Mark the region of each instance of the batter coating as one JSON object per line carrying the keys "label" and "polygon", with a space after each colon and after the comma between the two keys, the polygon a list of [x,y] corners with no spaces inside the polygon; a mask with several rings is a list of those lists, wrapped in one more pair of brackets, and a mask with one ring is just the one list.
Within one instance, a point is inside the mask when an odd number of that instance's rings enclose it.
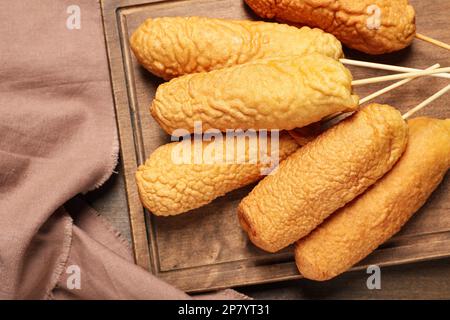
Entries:
{"label": "batter coating", "polygon": [[209,71],[244,63],[258,59],[291,55],[302,55],[317,52],[335,59],[341,58],[343,54],[340,42],[332,35],[326,33],[319,29],[312,29],[308,27],[298,28],[282,24],[257,21],[216,19],[203,17],[161,17],[163,18],[147,19],[132,35],[130,41],[131,48],[139,62],[148,70],[158,76],[167,79],[190,73]]}
{"label": "batter coating", "polygon": [[387,105],[371,104],[347,119],[328,130],[284,160],[275,173],[263,179],[239,205],[238,214],[242,226],[253,243],[266,251],[275,252],[307,235],[331,214],[362,193],[392,168],[405,149],[407,138],[407,127],[400,114],[397,110]]}
{"label": "batter coating", "polygon": [[393,169],[362,195],[335,213],[308,236],[298,241],[295,251],[296,263],[301,274],[309,279],[322,281],[330,279],[346,271],[369,254],[388,239],[394,235],[426,201],[430,195],[442,180],[450,165],[450,119],[442,120],[427,118],[418,118],[409,121],[409,138],[407,147],[405,152]]}
{"label": "batter coating", "polygon": [[334,35],[347,46],[370,54],[381,54],[396,51],[404,48],[411,43],[415,35],[415,12],[413,7],[409,5],[408,0],[244,0],[259,16],[266,18],[272,18],[282,21],[286,21],[320,28]]}
{"label": "batter coating", "polygon": [[[175,215],[206,205],[216,198],[260,179],[264,168],[268,168],[272,165],[267,161],[262,161],[259,155],[251,152],[253,145],[263,149],[259,136],[253,136],[248,139],[254,140],[255,144],[248,142],[245,146],[244,161],[235,161],[241,159],[238,152],[239,148],[237,140],[232,143],[236,146],[228,162],[226,156],[227,152],[225,141],[234,141],[224,138],[223,151],[221,158],[222,162],[214,162],[214,158],[208,157],[213,161],[206,163],[208,155],[215,155],[214,150],[207,147],[213,142],[204,141],[200,144],[202,157],[206,161],[202,163],[194,163],[194,143],[189,145],[193,152],[189,158],[192,164],[184,163],[178,164],[179,156],[183,156],[182,152],[173,151],[184,142],[175,142],[164,145],[155,150],[143,165],[139,167],[136,173],[136,180],[141,200],[144,206],[156,215]],[[276,157],[281,161],[297,150],[298,146],[292,138],[286,133],[282,132],[279,137],[279,143],[272,148],[272,139],[267,140],[267,152],[263,153]]]}
{"label": "batter coating", "polygon": [[151,114],[165,131],[171,135],[174,130],[182,128],[194,133],[194,121],[201,121],[203,130],[216,129],[223,131],[227,129],[291,129],[308,125],[336,112],[354,110],[358,105],[358,97],[352,94],[351,73],[339,62],[331,58],[317,54],[259,60],[245,64],[205,73],[190,74],[176,78],[159,86],[151,107]]}

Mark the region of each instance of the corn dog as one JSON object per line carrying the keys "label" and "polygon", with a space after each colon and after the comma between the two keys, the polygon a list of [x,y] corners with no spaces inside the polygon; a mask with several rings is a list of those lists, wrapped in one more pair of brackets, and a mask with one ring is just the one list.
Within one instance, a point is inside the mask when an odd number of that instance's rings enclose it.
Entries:
{"label": "corn dog", "polygon": [[385,241],[394,235],[425,202],[430,195],[442,180],[450,165],[450,119],[442,120],[427,118],[418,118],[409,121],[409,138],[407,147],[405,152],[393,169],[389,172],[370,189],[334,214],[308,236],[298,241],[295,251],[296,262],[299,270],[306,278],[314,280],[328,280],[346,271],[369,254]]}
{"label": "corn dog", "polygon": [[248,196],[243,199],[238,208],[238,215],[241,225],[255,245],[269,252],[275,252],[305,236],[331,214],[362,193],[392,168],[405,149],[407,138],[407,127],[399,112],[395,109],[386,105],[371,104],[330,129],[297,151],[281,163],[277,171],[261,180]]}
{"label": "corn dog", "polygon": [[[181,151],[177,152],[183,142],[175,142],[164,145],[155,150],[144,164],[139,167],[136,173],[136,180],[141,200],[144,206],[156,215],[176,215],[202,206],[231,191],[256,181],[261,178],[262,169],[270,167],[270,163],[264,162],[262,156],[259,152],[263,146],[259,136],[249,136],[241,155],[239,153],[238,139],[231,140],[227,137],[222,146],[219,142],[218,147],[223,147],[223,151],[219,162],[207,160],[206,156],[213,153],[214,148],[211,152],[211,142],[205,141],[201,142],[200,147],[201,161],[196,164],[194,159],[195,151],[194,142],[189,142],[189,147],[192,151],[187,163],[177,163],[183,155]],[[272,151],[272,139],[267,140],[267,152],[271,152],[271,156],[282,160],[297,150],[298,146],[292,138],[286,133],[282,132],[279,137],[278,147],[275,144]],[[231,141],[235,148],[228,149],[227,144]],[[251,152],[254,148],[258,148],[258,153]],[[227,153],[232,155],[227,159]]]}
{"label": "corn dog", "polygon": [[244,63],[258,59],[291,55],[302,55],[315,52],[323,54],[335,59],[341,58],[343,54],[340,42],[332,35],[326,33],[319,29],[312,29],[305,27],[300,29],[282,24],[264,22],[217,19],[202,17],[164,17],[162,18],[148,19],[131,35],[130,46],[137,59],[148,71],[167,80],[185,74],[209,71]]}
{"label": "corn dog", "polygon": [[320,28],[335,35],[343,43],[349,47],[371,54],[381,54],[396,51],[404,48],[411,43],[415,35],[415,12],[413,7],[409,5],[407,0],[332,0],[292,0],[288,1],[266,0],[244,0],[260,17],[275,19]]}
{"label": "corn dog", "polygon": [[339,62],[333,59],[316,53],[304,56],[286,57],[260,60],[224,69],[204,73],[190,74],[176,78],[159,86],[150,110],[154,118],[167,133],[172,134],[174,130],[181,128],[193,133],[195,121],[201,121],[203,130],[216,129],[223,131],[230,128],[249,129],[291,129],[308,125],[336,112],[354,110],[358,105],[358,99],[351,91],[352,74]]}

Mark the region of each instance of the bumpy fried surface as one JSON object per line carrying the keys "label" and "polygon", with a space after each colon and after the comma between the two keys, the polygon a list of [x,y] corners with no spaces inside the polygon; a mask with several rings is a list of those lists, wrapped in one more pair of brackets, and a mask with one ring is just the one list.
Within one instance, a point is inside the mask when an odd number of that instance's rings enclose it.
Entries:
{"label": "bumpy fried surface", "polygon": [[[203,160],[210,161],[209,163],[194,163],[194,143],[189,142],[189,149],[193,150],[188,160],[192,160],[192,164],[184,163],[178,164],[183,153],[180,149],[182,142],[175,142],[164,145],[155,150],[144,164],[139,167],[136,173],[136,179],[141,200],[145,207],[156,215],[176,215],[202,206],[231,191],[256,181],[260,178],[264,168],[269,169],[272,165],[251,150],[261,150],[262,154],[274,157],[279,157],[279,162],[297,150],[298,146],[292,138],[286,133],[282,132],[279,137],[278,147],[269,137],[267,144],[267,152],[263,152],[265,143],[256,136],[251,136],[246,144],[242,144],[243,148],[239,150],[238,139],[224,139],[222,155],[218,159],[223,160],[222,164],[214,160],[215,155],[214,148],[209,147],[213,142],[200,142],[200,150]],[[229,140],[235,146],[234,151],[225,147]],[[207,159],[207,155],[213,156]],[[238,152],[244,150],[243,154]]]}
{"label": "bumpy fried surface", "polygon": [[340,274],[364,258],[381,244],[394,235],[425,202],[432,192],[442,180],[450,165],[450,120],[441,120],[426,118],[417,118],[409,122],[409,136],[408,145],[405,152],[393,169],[382,178],[370,189],[353,201],[335,213],[309,235],[298,242],[295,251],[296,261],[300,272],[307,278],[315,280],[327,280]]}
{"label": "bumpy fried surface", "polygon": [[[266,18],[272,18],[307,25],[313,27],[318,27],[334,35],[347,46],[371,54],[381,54],[399,50],[409,45],[415,36],[415,12],[413,7],[409,5],[407,0],[282,0],[245,0],[250,7],[260,16]],[[366,10],[372,5],[376,5],[380,10],[381,25],[379,29],[369,29],[367,22],[375,14]]]}
{"label": "bumpy fried surface", "polygon": [[185,74],[208,71],[245,63],[257,59],[289,55],[300,55],[317,52],[336,59],[343,57],[341,43],[332,35],[326,33],[319,29],[312,29],[305,27],[300,29],[282,24],[263,22],[216,19],[201,17],[162,17],[164,18],[147,19],[133,34],[130,40],[131,48],[140,63],[148,70],[156,75],[168,79]]}
{"label": "bumpy fried surface", "polygon": [[352,75],[340,62],[320,54],[259,60],[245,64],[210,72],[185,75],[174,79],[159,86],[151,107],[152,115],[164,130],[170,134],[177,129],[182,128],[194,132],[194,121],[201,121],[203,130],[214,128],[223,131],[227,129],[291,129],[304,126],[317,121],[328,115],[341,111],[354,110],[358,105],[358,98],[351,93]]}
{"label": "bumpy fried surface", "polygon": [[391,169],[405,149],[407,138],[407,126],[396,109],[386,105],[371,104],[347,119],[322,134],[283,161],[275,173],[264,178],[240,204],[238,210],[238,215],[242,226],[254,244],[267,251],[274,252],[279,250],[307,235],[327,217],[363,192]]}

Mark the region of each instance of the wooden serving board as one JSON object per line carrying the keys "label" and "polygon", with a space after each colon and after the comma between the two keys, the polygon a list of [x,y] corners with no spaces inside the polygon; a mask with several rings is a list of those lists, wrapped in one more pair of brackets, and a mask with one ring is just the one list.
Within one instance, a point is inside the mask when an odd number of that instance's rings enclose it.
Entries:
{"label": "wooden serving board", "polygon": [[[294,262],[292,247],[275,254],[269,254],[255,248],[239,226],[236,214],[236,208],[240,200],[252,189],[253,185],[234,191],[206,206],[182,215],[165,218],[151,215],[141,206],[134,178],[135,170],[156,148],[170,139],[151,117],[148,109],[157,87],[162,81],[139,66],[129,48],[129,36],[147,17],[196,15],[222,18],[257,19],[241,0],[197,0],[185,1],[101,0],[104,25],[121,147],[129,212],[136,263],[181,289],[190,292],[196,292],[228,287],[300,278]],[[449,175],[428,201],[398,235],[383,245],[355,268],[362,268],[370,264],[385,266],[450,256],[450,214]],[[423,68],[439,63],[443,66],[450,65],[450,52],[416,40],[411,47],[393,54],[374,57],[348,50],[345,55],[349,58]],[[447,84],[445,79],[430,77],[414,81],[380,98],[376,102],[391,104],[404,111],[420,102]],[[427,1],[411,1],[418,13],[418,31],[450,43],[450,23],[446,14],[450,9],[450,4],[427,5]],[[449,118],[448,98],[442,97],[421,114],[442,118]],[[386,74],[385,72],[360,68],[350,68],[355,79]],[[357,87],[357,92],[362,97],[380,88],[383,84]]]}

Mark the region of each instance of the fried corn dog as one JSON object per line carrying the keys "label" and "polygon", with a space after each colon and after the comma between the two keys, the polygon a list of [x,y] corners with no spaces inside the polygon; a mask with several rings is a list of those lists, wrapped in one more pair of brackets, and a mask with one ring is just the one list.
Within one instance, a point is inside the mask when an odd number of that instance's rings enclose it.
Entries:
{"label": "fried corn dog", "polygon": [[255,245],[269,252],[275,252],[289,245],[307,235],[327,217],[363,192],[391,169],[405,149],[407,138],[407,126],[397,110],[387,105],[371,104],[325,132],[290,156],[281,163],[277,171],[261,180],[248,196],[243,199],[238,208],[238,215],[241,225]]}
{"label": "fried corn dog", "polygon": [[323,54],[335,59],[341,58],[343,54],[340,42],[332,35],[326,33],[319,29],[297,28],[281,24],[264,22],[217,19],[202,17],[161,17],[163,18],[148,19],[132,34],[130,41],[130,46],[137,59],[148,71],[167,80],[185,74],[209,71],[244,63],[258,59],[291,55],[302,55],[315,52]]}
{"label": "fried corn dog", "polygon": [[304,277],[314,280],[328,280],[346,271],[369,254],[385,241],[394,235],[425,202],[430,195],[442,180],[450,165],[450,119],[442,120],[427,118],[419,118],[408,121],[409,137],[407,149],[393,169],[363,194],[339,210],[309,235],[298,241],[295,251],[296,262],[299,270]]}
{"label": "fried corn dog", "polygon": [[[205,205],[228,192],[256,181],[261,178],[262,170],[268,168],[273,164],[263,160],[264,155],[270,156],[274,159],[282,160],[297,150],[298,145],[287,133],[281,132],[277,145],[273,144],[272,139],[268,139],[267,145],[260,139],[260,135],[248,137],[247,143],[240,145],[245,149],[240,149],[238,139],[227,138],[222,146],[219,141],[218,147],[223,147],[222,155],[217,154],[220,161],[214,161],[216,156],[210,142],[206,141],[200,142],[200,148],[201,160],[196,163],[194,157],[196,152],[194,142],[189,142],[188,148],[192,150],[187,163],[176,163],[184,156],[180,150],[183,142],[175,142],[164,145],[155,150],[144,164],[139,167],[136,173],[136,179],[141,200],[144,206],[156,215],[166,216],[179,214]],[[227,146],[229,140],[234,145],[234,149]],[[262,149],[267,146],[268,155]],[[238,150],[244,150],[241,154]],[[252,152],[257,149],[258,153]]]}
{"label": "fried corn dog", "polygon": [[347,46],[371,54],[381,54],[396,51],[404,48],[411,43],[415,35],[415,12],[413,7],[409,5],[407,0],[332,0],[292,0],[288,1],[266,0],[244,0],[259,16],[266,18],[273,18],[281,21],[285,21],[313,27],[318,27],[333,34]]}
{"label": "fried corn dog", "polygon": [[352,75],[340,62],[320,54],[312,54],[304,56],[286,57],[260,60],[224,69],[204,73],[190,74],[176,78],[159,86],[150,109],[154,118],[167,133],[172,134],[176,130],[182,128],[192,133],[196,121],[201,121],[203,130],[216,129],[223,131],[230,128],[249,129],[291,129],[308,125],[336,112],[355,110],[358,105],[358,97],[352,94]]}

